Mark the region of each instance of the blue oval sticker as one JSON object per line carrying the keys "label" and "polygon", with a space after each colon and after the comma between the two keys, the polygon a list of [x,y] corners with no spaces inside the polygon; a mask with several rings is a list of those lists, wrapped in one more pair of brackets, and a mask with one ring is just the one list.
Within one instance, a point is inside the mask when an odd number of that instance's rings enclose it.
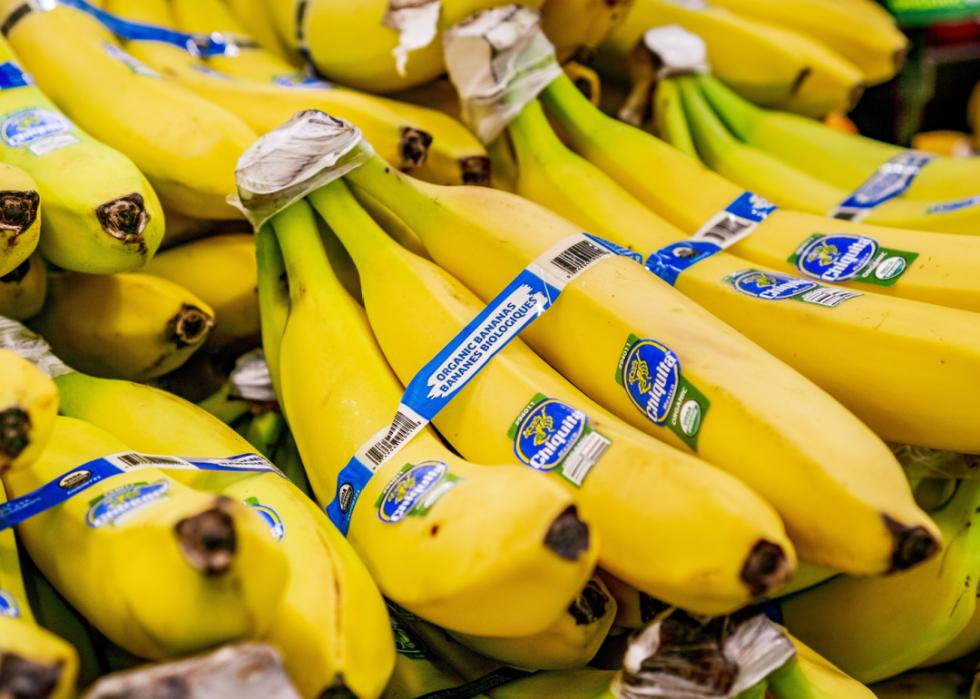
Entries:
{"label": "blue oval sticker", "polygon": [[390,482],[383,493],[379,507],[379,518],[386,523],[395,523],[404,519],[418,502],[441,481],[448,471],[448,466],[442,461],[424,461],[412,466]]}
{"label": "blue oval sticker", "polygon": [[879,249],[878,241],[865,236],[842,234],[820,236],[811,241],[798,255],[797,266],[800,271],[809,276],[828,282],[837,282],[853,279],[873,260]]}
{"label": "blue oval sticker", "polygon": [[558,466],[582,435],[588,424],[588,417],[582,412],[554,399],[545,399],[533,407],[524,417],[518,426],[514,446],[517,457],[524,464],[540,471],[550,471]]}
{"label": "blue oval sticker", "polygon": [[656,341],[647,339],[636,342],[630,350],[623,365],[623,383],[632,402],[656,424],[665,423],[677,392],[680,378],[680,361],[676,354],[666,346]]}
{"label": "blue oval sticker", "polygon": [[20,611],[19,606],[11,594],[3,590],[0,590],[0,617],[17,618],[20,616]]}
{"label": "blue oval sticker", "polygon": [[737,275],[732,281],[734,288],[741,293],[765,300],[781,300],[798,296],[820,286],[816,282],[778,273],[750,270]]}

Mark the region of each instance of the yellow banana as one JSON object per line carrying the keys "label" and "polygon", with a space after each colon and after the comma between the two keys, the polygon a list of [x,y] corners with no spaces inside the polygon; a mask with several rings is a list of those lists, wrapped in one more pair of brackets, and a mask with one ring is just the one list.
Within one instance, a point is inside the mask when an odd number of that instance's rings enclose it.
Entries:
{"label": "yellow banana", "polygon": [[[902,302],[904,321],[892,314],[893,301],[869,294],[845,302],[830,313],[875,318],[866,323],[863,333],[877,346],[882,337],[905,336],[887,361],[879,356],[858,371],[854,363],[867,356],[865,340],[857,336],[836,336],[834,353],[806,358],[791,329],[783,321],[777,328],[762,312],[734,310],[747,298],[732,288],[706,293],[695,288],[695,280],[704,274],[720,280],[732,271],[717,255],[694,266],[678,278],[678,288],[784,360],[833,395],[885,439],[970,453],[980,450],[971,416],[952,407],[963,386],[977,382],[975,340],[959,341],[978,332],[976,315],[919,303]],[[675,150],[650,135],[600,114],[559,76],[542,94],[544,103],[578,153],[583,155],[651,209],[665,214],[688,233],[693,233],[734,200],[742,190],[710,177]],[[865,235],[897,250],[915,250],[916,240],[934,240],[934,234],[913,234],[905,238],[892,236],[898,231],[835,220],[827,229],[826,220],[777,209],[750,235],[733,245],[729,252],[766,266],[779,266],[780,257],[759,254],[776,237],[788,242],[794,238],[802,242],[814,234],[847,231],[852,235]],[[977,310],[975,262],[961,264],[975,237],[954,236],[959,243],[946,248],[943,265],[956,278],[960,291],[915,292],[918,298]],[[941,283],[927,271],[933,258],[920,256],[910,267],[919,269],[930,285]],[[698,211],[700,218],[683,213],[690,221],[682,222],[682,211]],[[873,305],[877,307],[871,317],[859,309]],[[955,345],[959,359],[951,361],[948,354]],[[913,280],[911,273],[890,289]],[[946,338],[934,343],[935,333]],[[922,333],[927,324],[936,329]],[[915,388],[908,382],[922,380]],[[949,398],[938,398],[943,390]],[[909,366],[921,367],[910,373]]]}
{"label": "yellow banana", "polygon": [[[431,431],[423,431],[378,470],[358,499],[349,530],[350,542],[362,557],[384,594],[413,612],[458,631],[484,635],[529,635],[541,631],[557,619],[589,578],[599,545],[578,517],[570,496],[553,484],[515,467],[486,468],[468,463],[448,451]],[[278,355],[283,404],[314,490],[322,506],[332,501],[339,487],[338,474],[360,447],[393,417],[402,391],[377,349],[360,309],[346,293],[329,267],[310,207],[301,201],[272,219],[288,270],[291,307]],[[431,472],[442,474],[426,488],[410,487]],[[314,369],[330,365],[329,373]]]}
{"label": "yellow banana", "polygon": [[[0,162],[0,278],[12,273],[27,260],[37,247],[41,228],[38,187],[35,182],[27,172],[10,164]],[[5,88],[0,87],[0,106],[3,102],[2,98]],[[9,140],[9,136],[2,141]]]}
{"label": "yellow banana", "polygon": [[[378,697],[390,670],[393,656],[384,604],[366,569],[351,548],[318,508],[283,477],[273,473],[227,473],[196,471],[174,471],[172,477],[197,489],[216,493],[247,504],[272,531],[292,570],[273,623],[263,637],[283,653],[286,667],[304,697],[316,698],[329,691],[339,692],[345,687],[358,696]],[[217,419],[184,400],[149,386],[70,373],[56,379],[64,399],[63,412],[100,426],[142,452],[178,456],[225,457],[252,451],[249,444]]]}
{"label": "yellow banana", "polygon": [[[0,60],[17,77],[7,89],[0,89],[0,108],[4,135],[0,140],[0,152],[5,163],[22,169],[34,179],[25,182],[23,174],[3,187],[13,191],[5,197],[4,216],[20,216],[32,221],[37,212],[38,192],[43,200],[43,217],[36,217],[43,230],[39,248],[47,259],[67,269],[95,273],[126,272],[139,267],[159,246],[164,230],[163,214],[154,191],[133,163],[121,153],[97,141],[76,126],[31,82],[23,75],[6,41],[0,39]],[[14,254],[25,256],[34,245],[29,236],[21,240]],[[17,190],[36,190],[32,196],[18,203]],[[3,168],[4,180],[11,180],[10,168]],[[16,229],[16,221],[11,220],[2,227]]]}
{"label": "yellow banana", "polygon": [[[118,475],[91,486],[84,495],[69,500],[20,524],[17,531],[33,560],[59,591],[95,626],[112,641],[140,657],[157,659],[188,653],[217,643],[264,633],[273,621],[288,571],[284,559],[265,525],[242,504],[194,491],[160,471],[152,468]],[[26,468],[6,473],[3,480],[11,497],[25,495],[92,460],[128,451],[126,445],[92,425],[67,417],[57,417],[51,438],[38,460]],[[85,479],[85,472],[75,471],[76,480]]]}
{"label": "yellow banana", "polygon": [[[912,501],[902,473],[887,448],[824,393],[668,287],[631,260],[618,259],[601,262],[571,283],[552,309],[525,331],[526,338],[553,366],[608,405],[627,405],[624,413],[632,423],[653,430],[614,378],[629,336],[649,338],[676,351],[688,381],[710,399],[710,409],[721,415],[717,432],[709,429],[712,416],[708,414],[697,447],[702,453],[736,444],[751,446],[753,455],[730,460],[730,469],[778,505],[789,526],[791,537],[806,560],[843,570],[871,573],[913,564],[935,550],[931,538],[935,529]],[[370,160],[345,176],[356,187],[380,199],[418,234],[435,260],[462,279],[484,299],[492,298],[521,268],[553,244],[580,231],[578,227],[529,202],[503,192],[467,187],[438,188],[387,170],[379,160]],[[788,426],[784,437],[774,438],[771,425],[774,413]],[[788,435],[799,445],[798,458],[787,462]],[[825,511],[855,508],[849,516],[827,519]],[[740,305],[741,293],[723,292],[726,303]],[[826,504],[817,506],[815,480],[822,471],[820,493]],[[953,382],[969,382],[968,361]],[[662,480],[642,496],[666,493]],[[609,476],[617,482],[635,482],[637,475]],[[779,474],[755,464],[782,463]],[[644,590],[643,586],[604,563],[604,567]],[[802,483],[807,483],[808,499],[797,497]],[[832,424],[836,440],[829,441],[827,424]],[[972,439],[964,426],[960,441]],[[902,523],[892,531],[886,520]],[[934,309],[923,306],[923,318]],[[378,283],[392,277],[387,270]]]}
{"label": "yellow banana", "polygon": [[[13,352],[0,349],[0,474],[8,470],[22,468],[37,458],[50,434],[58,408],[58,393],[51,381],[28,361]],[[0,333],[5,334],[8,321],[0,317]]]}
{"label": "yellow banana", "polygon": [[[601,539],[599,557],[603,566],[643,590],[706,613],[732,609],[781,584],[793,569],[794,555],[770,506],[728,475],[641,434],[596,406],[517,340],[498,354],[434,419],[434,423],[460,453],[474,460],[533,464],[532,455],[548,447],[549,474],[570,491]],[[430,262],[409,253],[385,235],[356,202],[341,181],[311,193],[310,200],[344,244],[359,270],[367,313],[380,344],[396,373],[405,383],[483,307],[463,285]],[[568,473],[557,470],[559,458],[569,453],[567,429],[575,429],[581,437],[587,424],[590,437],[583,445],[599,444],[599,456],[568,463]],[[432,203],[421,196],[396,200],[383,195],[386,205],[413,207],[435,227],[445,224],[432,214]],[[378,159],[354,172],[385,168]],[[683,543],[668,532],[685,530]],[[636,531],[663,533],[638,538]],[[484,218],[492,209],[482,208],[479,215]],[[466,188],[496,194],[484,188]]]}
{"label": "yellow banana", "polygon": [[172,211],[165,212],[166,222],[164,237],[160,247],[164,249],[213,234],[229,223],[241,229],[242,220],[233,220],[225,222],[220,222],[188,216]]}
{"label": "yellow banana", "polygon": [[[782,206],[818,214],[828,214],[851,198],[851,192],[826,183],[794,165],[738,141],[728,131],[699,90],[698,85],[714,85],[719,92],[723,87],[709,78],[698,79],[687,77],[678,79],[689,124],[701,157],[706,164],[720,174]],[[980,200],[963,206],[947,201],[931,202],[895,197],[869,210],[861,220],[875,225],[968,235],[980,235]]]}
{"label": "yellow banana", "polygon": [[255,242],[252,235],[243,233],[219,235],[187,243],[160,253],[142,271],[146,274],[159,277],[179,285],[202,300],[213,311],[215,322],[206,344],[206,348],[226,351],[234,355],[255,346],[259,338],[259,315],[255,261]]}
{"label": "yellow banana", "polygon": [[[7,26],[7,38],[38,84],[73,121],[99,139],[129,156],[149,179],[164,205],[182,213],[203,218],[234,219],[236,213],[224,199],[235,192],[233,169],[239,156],[255,138],[255,133],[235,115],[165,80],[126,52],[98,20],[76,8],[56,4],[53,9],[29,11]],[[6,16],[23,5],[19,0],[5,0],[0,6]]]}
{"label": "yellow banana", "polygon": [[[435,691],[454,689],[463,683],[462,679],[442,662],[431,654],[429,649],[392,616],[391,623],[395,638],[396,653],[395,668],[381,699],[413,699]],[[475,694],[474,697],[486,697],[481,694]]]}
{"label": "yellow banana", "polygon": [[[18,699],[71,699],[74,695],[76,676],[78,672],[78,654],[68,643],[38,625],[33,614],[28,598],[13,530],[0,531],[0,669],[0,695]],[[0,483],[0,505],[7,501],[3,487]]]}
{"label": "yellow banana", "polygon": [[886,577],[861,579],[843,576],[779,602],[785,625],[795,635],[854,677],[865,682],[879,681],[914,667],[943,648],[961,632],[973,615],[977,591],[977,571],[980,565],[980,481],[960,481],[951,499],[932,512],[947,544],[943,554],[913,570]]}
{"label": "yellow banana", "polygon": [[[245,29],[246,34],[254,38],[262,48],[291,63],[299,64],[300,60],[298,54],[290,50],[277,32],[274,24],[272,12],[268,3],[264,0],[225,0],[237,19]],[[110,6],[103,8],[111,10]]]}
{"label": "yellow banana", "polygon": [[[304,50],[319,73],[329,78],[362,90],[385,93],[420,85],[432,80],[445,72],[442,49],[441,32],[479,10],[508,4],[502,0],[445,0],[416,3],[399,0],[362,0],[340,3],[329,0],[287,1],[269,3],[279,34],[292,49]],[[404,72],[398,69],[395,51],[399,46],[401,33],[386,22],[390,13],[396,22],[400,15],[413,10],[434,20],[435,34],[423,47],[407,51]],[[527,0],[526,5],[539,8],[544,0]]]}
{"label": "yellow banana", "polygon": [[463,645],[483,655],[516,667],[535,669],[572,669],[586,665],[592,660],[609,631],[616,616],[616,603],[600,579],[592,578],[560,618],[543,632],[522,638],[494,637],[481,637],[457,633],[450,633]]}
{"label": "yellow banana", "polygon": [[17,320],[25,320],[38,314],[43,307],[47,291],[47,268],[40,253],[36,252],[11,272],[0,278],[0,315]]}
{"label": "yellow banana", "polygon": [[890,16],[883,12],[878,15],[880,21],[869,21],[868,3],[833,0],[806,0],[789,4],[781,0],[711,0],[713,5],[726,8],[738,15],[790,29],[825,44],[858,67],[863,74],[865,84],[873,85],[890,80],[900,70],[908,48],[908,39],[895,25]]}
{"label": "yellow banana", "polygon": [[796,651],[796,656],[785,665],[767,677],[768,695],[775,699],[875,699],[875,694],[865,686],[849,676],[795,638],[789,635]]}
{"label": "yellow banana", "polygon": [[[161,376],[181,366],[205,341],[214,322],[214,312],[205,302],[173,282],[146,274],[89,275],[77,273],[64,273],[50,277],[48,298],[42,313],[31,320],[31,326],[48,340],[57,355],[79,370],[110,377],[145,380]],[[99,322],[92,323],[92,314],[98,314]]]}
{"label": "yellow banana", "polygon": [[[858,188],[882,166],[891,159],[909,152],[902,148],[856,134],[843,133],[818,122],[781,111],[761,109],[734,94],[716,81],[706,79],[700,84],[712,104],[739,139],[789,162],[802,164],[811,175],[849,192]],[[971,197],[980,194],[980,157],[957,158],[939,157],[928,163],[912,181],[903,198],[922,200],[945,200]]]}
{"label": "yellow banana", "polygon": [[[259,48],[242,47],[233,56],[215,56],[202,63],[177,47],[156,42],[134,41],[126,46],[134,54],[186,88],[241,116],[258,132],[270,131],[299,110],[318,108],[362,123],[385,159],[426,179],[445,184],[471,183],[484,184],[489,176],[485,150],[476,138],[458,121],[431,109],[321,83],[305,85],[293,66]],[[217,0],[207,2],[176,4],[175,9],[184,8],[184,29],[231,30],[234,36],[241,35],[241,28]],[[109,0],[108,8],[122,17],[163,26],[172,26],[173,20],[166,0]]]}
{"label": "yellow banana", "polygon": [[969,655],[980,649],[980,605],[976,605],[972,616],[960,633],[939,651],[921,663],[918,667],[931,667],[944,664]]}
{"label": "yellow banana", "polygon": [[967,158],[977,155],[972,142],[970,134],[954,130],[934,130],[919,132],[913,136],[910,144],[912,150],[942,156],[958,158]]}
{"label": "yellow banana", "polygon": [[863,76],[858,68],[824,45],[801,34],[766,23],[741,17],[723,8],[707,4],[700,6],[679,0],[635,0],[633,7],[600,47],[600,65],[614,74],[625,75],[627,56],[650,28],[675,24],[700,36],[707,44],[709,62],[718,76],[745,97],[760,104],[783,107],[814,116],[821,116],[833,110],[849,111],[862,92]]}
{"label": "yellow banana", "polygon": [[541,8],[542,27],[549,40],[554,44],[559,60],[567,60],[583,50],[594,50],[623,18],[632,4],[634,0],[546,0]]}

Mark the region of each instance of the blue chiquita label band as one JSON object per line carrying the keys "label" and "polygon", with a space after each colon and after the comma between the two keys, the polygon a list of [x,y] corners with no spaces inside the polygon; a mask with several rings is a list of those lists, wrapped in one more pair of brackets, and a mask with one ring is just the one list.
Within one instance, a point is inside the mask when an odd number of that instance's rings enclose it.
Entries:
{"label": "blue chiquita label band", "polygon": [[559,400],[536,394],[517,416],[508,433],[514,444],[514,452],[519,462],[541,472],[557,472],[573,484],[580,487],[591,470],[612,444],[611,440],[593,429],[587,414]]}
{"label": "blue chiquita label band", "polygon": [[693,450],[697,450],[698,437],[711,403],[683,374],[680,359],[670,348],[658,341],[630,335],[622,351],[615,378],[618,384],[623,386],[631,402],[649,421],[656,425],[666,427],[672,431]]}
{"label": "blue chiquita label band", "polygon": [[277,542],[281,542],[284,538],[286,533],[285,524],[282,518],[276,509],[271,506],[262,503],[258,498],[253,496],[245,499],[243,502],[259,516],[269,529],[273,537]]}
{"label": "blue chiquita label band", "polygon": [[[196,470],[238,472],[279,472],[277,468],[262,456],[251,453],[221,459],[205,458],[186,458],[125,452],[95,459],[69,471],[32,492],[0,504],[0,531],[13,527],[37,515],[52,509],[101,482],[118,475],[149,469],[174,470]],[[164,496],[169,488],[169,483],[157,481],[153,483],[129,484],[103,494],[90,505],[87,520],[89,526],[100,527],[115,523],[127,514]]]}
{"label": "blue chiquita label band", "polygon": [[566,284],[606,257],[623,254],[637,260],[637,254],[587,234],[578,234],[560,242],[533,261],[510,283],[431,360],[418,373],[409,383],[391,424],[380,431],[360,449],[338,475],[336,495],[326,508],[329,517],[342,533],[348,533],[353,509],[360,494],[375,471],[421,431],[477,374],[491,359],[552,305]]}
{"label": "blue chiquita label band", "polygon": [[883,204],[904,194],[924,167],[936,157],[932,155],[908,150],[896,156],[885,163],[855,191],[828,214],[830,217],[844,220],[859,221],[866,217],[872,210]]}
{"label": "blue chiquita label band", "polygon": [[788,259],[804,275],[822,281],[835,283],[853,280],[880,286],[893,286],[918,256],[916,252],[905,251],[881,246],[877,240],[867,236],[841,233],[833,234],[818,234],[808,237]]}
{"label": "blue chiquita label band", "polygon": [[32,77],[28,74],[14,61],[5,61],[0,64],[0,90],[14,89],[34,84]]}
{"label": "blue chiquita label band", "polygon": [[766,301],[794,300],[833,309],[849,299],[861,296],[862,293],[841,288],[828,287],[807,279],[784,274],[753,269],[746,269],[728,276],[724,279],[739,293]]}
{"label": "blue chiquita label band", "polygon": [[938,203],[930,206],[926,211],[927,214],[939,214],[948,213],[976,206],[980,206],[980,195],[975,195],[970,197]]}
{"label": "blue chiquita label band", "polygon": [[744,192],[719,213],[710,219],[691,238],[668,246],[651,254],[646,261],[647,269],[673,286],[682,272],[697,263],[736,243],[753,232],[777,207],[764,198],[750,192]]}

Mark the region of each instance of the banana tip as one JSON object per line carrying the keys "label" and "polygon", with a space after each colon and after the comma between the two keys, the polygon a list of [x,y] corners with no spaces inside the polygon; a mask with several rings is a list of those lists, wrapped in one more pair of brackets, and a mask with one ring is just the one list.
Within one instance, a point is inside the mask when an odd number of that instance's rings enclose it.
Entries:
{"label": "banana tip", "polygon": [[899,572],[912,567],[930,558],[938,552],[940,547],[939,542],[934,535],[921,525],[905,525],[900,523],[887,515],[883,515],[884,524],[893,537],[893,545],[890,572]]}
{"label": "banana tip", "polygon": [[487,156],[479,155],[477,156],[471,156],[460,159],[460,166],[462,182],[467,185],[484,186],[489,186],[491,179],[491,161]]}
{"label": "banana tip", "polygon": [[143,234],[150,217],[145,207],[145,201],[140,193],[132,193],[109,201],[99,206],[96,210],[97,217],[104,231],[113,237],[126,243],[143,243]]}
{"label": "banana tip", "polygon": [[192,567],[208,576],[217,576],[227,573],[233,563],[237,547],[237,536],[233,520],[229,512],[230,499],[219,496],[211,508],[177,522],[176,532],[183,554]]}
{"label": "banana tip", "polygon": [[63,670],[61,661],[46,664],[33,661],[12,653],[2,653],[0,657],[0,697],[11,697],[19,699],[45,699],[53,694],[61,678]]}
{"label": "banana tip", "polygon": [[12,232],[14,238],[29,228],[36,220],[40,201],[39,194],[34,190],[22,191],[5,190],[0,192],[0,231]]}
{"label": "banana tip", "polygon": [[756,597],[761,596],[781,586],[787,582],[793,571],[793,567],[781,546],[765,540],[759,540],[752,548],[742,568],[740,578],[748,586],[751,596]]}
{"label": "banana tip", "polygon": [[432,135],[421,129],[410,127],[402,127],[400,132],[399,151],[402,161],[402,166],[406,168],[420,167],[427,159],[428,151],[433,139]]}
{"label": "banana tip", "polygon": [[12,461],[26,449],[30,442],[31,419],[27,412],[18,407],[11,407],[0,411],[0,466],[4,466],[7,461]]}
{"label": "banana tip", "polygon": [[568,507],[554,520],[549,528],[544,541],[545,547],[564,559],[570,561],[575,561],[589,548],[590,538],[588,526],[578,518],[576,506],[572,505]]}
{"label": "banana tip", "polygon": [[330,686],[318,695],[317,699],[356,699],[356,694],[349,689],[345,683],[342,675],[338,675]]}
{"label": "banana tip", "polygon": [[183,304],[178,312],[171,320],[168,326],[168,338],[180,347],[195,345],[203,341],[213,327],[214,319],[210,314],[195,306],[188,304]]}
{"label": "banana tip", "polygon": [[576,625],[583,626],[589,625],[599,620],[605,615],[611,599],[608,593],[594,580],[590,580],[569,607],[568,611],[575,621]]}

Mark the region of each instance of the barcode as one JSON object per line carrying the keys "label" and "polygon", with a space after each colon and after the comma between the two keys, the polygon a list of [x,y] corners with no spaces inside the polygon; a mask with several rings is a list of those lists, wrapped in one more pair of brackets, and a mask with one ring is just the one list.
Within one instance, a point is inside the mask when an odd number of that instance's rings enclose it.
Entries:
{"label": "barcode", "polygon": [[692,238],[706,240],[715,244],[722,248],[726,248],[749,233],[757,224],[728,213],[723,212],[716,220],[709,223],[706,227],[695,234]]}
{"label": "barcode", "polygon": [[855,221],[859,220],[859,216],[864,213],[863,211],[844,209],[840,209],[833,211],[830,217],[838,220],[851,221]]}
{"label": "barcode", "polygon": [[827,287],[820,287],[803,294],[800,298],[805,301],[814,304],[832,308],[837,306],[849,299],[861,295],[860,292],[855,292],[846,290]]}
{"label": "barcode", "polygon": [[127,453],[125,454],[118,454],[115,458],[127,465],[131,466],[148,465],[146,466],[163,465],[168,465],[184,466],[187,462],[181,458],[153,455],[146,455],[135,453]]}
{"label": "barcode", "polygon": [[611,441],[597,432],[592,431],[583,437],[563,461],[561,467],[563,476],[574,484],[581,486],[585,478],[594,466],[611,445]]}
{"label": "barcode", "polygon": [[596,261],[609,254],[608,250],[588,240],[580,240],[567,248],[550,260],[550,262],[570,276],[576,275]]}
{"label": "barcode", "polygon": [[422,424],[420,421],[413,420],[398,410],[386,434],[377,441],[365,451],[365,457],[376,467],[380,466],[383,462],[402,447],[404,443],[412,437]]}

